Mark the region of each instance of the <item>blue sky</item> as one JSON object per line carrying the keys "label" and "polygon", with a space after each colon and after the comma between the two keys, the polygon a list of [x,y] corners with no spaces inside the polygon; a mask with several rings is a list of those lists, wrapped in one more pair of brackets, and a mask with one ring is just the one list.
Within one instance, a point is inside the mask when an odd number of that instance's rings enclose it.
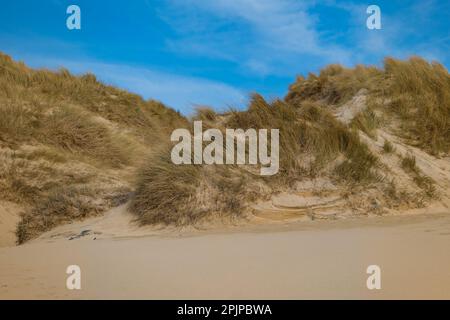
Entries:
{"label": "blue sky", "polygon": [[[58,68],[63,66],[75,73],[93,72],[103,81],[140,94],[145,98],[155,98],[188,115],[196,105],[208,105],[220,110],[230,107],[244,107],[250,93],[258,92],[269,98],[284,96],[290,83],[294,81],[296,75],[315,72],[328,63],[340,63],[350,66],[360,63],[381,65],[384,56],[404,58],[416,54],[431,60],[438,60],[448,68],[450,64],[450,0],[397,0],[365,2],[361,1],[265,0],[141,0],[127,1],[59,0],[37,1],[2,1],[0,9],[0,50],[34,67]],[[366,10],[369,4],[379,5],[382,15],[382,30],[370,30],[366,28]],[[68,30],[66,26],[66,7],[76,3],[81,9],[81,30]]]}

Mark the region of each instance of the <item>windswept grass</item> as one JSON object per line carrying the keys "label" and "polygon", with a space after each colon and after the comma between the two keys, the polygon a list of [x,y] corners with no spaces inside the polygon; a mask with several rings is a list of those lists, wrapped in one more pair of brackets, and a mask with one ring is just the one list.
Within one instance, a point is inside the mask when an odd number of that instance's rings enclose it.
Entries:
{"label": "windswept grass", "polygon": [[[334,105],[339,105],[349,100],[361,89],[367,89],[369,97],[382,99],[383,103],[378,104],[383,110],[390,112],[391,117],[395,119],[399,118],[403,130],[399,132],[408,140],[410,144],[418,146],[434,154],[441,152],[448,153],[450,149],[450,75],[444,66],[437,62],[430,63],[419,57],[413,57],[405,61],[389,58],[385,58],[383,70],[373,67],[358,66],[352,69],[345,68],[339,65],[331,65],[325,68],[318,74],[309,74],[307,78],[300,76],[290,87],[289,92],[285,98],[287,102],[301,102],[307,100],[311,100]],[[367,133],[371,134],[376,125],[374,114],[370,113],[362,114],[354,120],[355,126]]]}
{"label": "windswept grass", "polygon": [[[368,146],[360,140],[358,130],[365,132],[369,137],[376,138],[376,129],[387,124],[387,120],[378,116],[378,112],[382,113],[394,111],[401,117],[390,113],[391,118],[404,124],[404,131],[410,142],[432,152],[442,151],[447,152],[449,144],[449,101],[448,72],[440,65],[436,63],[431,64],[419,58],[413,58],[407,61],[386,59],[384,69],[360,66],[351,69],[336,65],[327,66],[318,75],[310,74],[306,77],[298,77],[284,100],[265,101],[260,95],[254,95],[246,111],[231,111],[222,115],[217,115],[211,110],[206,109],[198,111],[196,118],[221,128],[263,129],[280,128],[280,169],[278,175],[268,180],[254,175],[249,179],[241,179],[244,186],[230,191],[236,198],[249,188],[245,184],[257,181],[270,191],[261,194],[269,194],[304,178],[322,175],[332,176],[341,183],[364,186],[380,183],[386,183],[379,172],[382,166],[377,156],[370,151]],[[331,111],[349,100],[364,88],[370,106],[356,115],[349,127],[337,121]],[[434,194],[433,182],[418,171],[412,159],[404,159],[403,167],[413,173],[415,183],[431,198]],[[136,197],[143,199],[152,194],[158,195],[152,198],[152,202],[164,203],[164,197],[159,195],[157,190],[149,181],[141,181]],[[153,217],[159,216],[159,206],[149,206],[140,200],[131,209],[138,214],[151,211]],[[176,183],[168,175],[167,179],[159,178],[161,183],[170,190],[176,187]],[[189,190],[189,198],[198,199],[200,190],[196,183],[203,184],[195,179],[195,187]],[[198,209],[197,205],[191,208],[180,206],[183,215],[189,216]],[[383,149],[386,153],[394,152],[391,142],[385,142]],[[203,207],[210,215],[215,211],[210,203]],[[153,171],[153,165],[149,162],[145,175],[150,176]],[[246,198],[242,197],[237,208],[245,209]],[[244,176],[242,167],[233,173],[240,177]],[[213,189],[218,180],[208,186]],[[217,172],[212,172],[211,176],[218,176]]]}
{"label": "windswept grass", "polygon": [[194,203],[195,193],[200,183],[200,168],[197,166],[178,166],[172,163],[170,156],[170,151],[166,149],[160,153],[149,158],[148,162],[150,166],[143,169],[139,174],[139,181],[135,196],[130,206],[131,210],[138,215],[142,224],[152,224],[156,223],[175,224],[184,224],[193,222],[201,218],[202,214]]}
{"label": "windswept grass", "polygon": [[36,124],[33,112],[27,110],[24,106],[8,102],[0,103],[0,141],[7,142],[12,145],[16,145],[26,139],[29,139],[35,131],[34,128]]}
{"label": "windswept grass", "polygon": [[43,127],[40,131],[46,144],[61,148],[74,154],[82,154],[102,162],[111,164],[113,166],[127,165],[131,161],[130,157],[133,153],[130,144],[119,135],[113,135],[111,131],[101,123],[94,121],[91,115],[73,107],[61,107],[45,118]]}
{"label": "windswept grass", "polygon": [[360,141],[356,140],[347,147],[346,152],[347,159],[336,167],[335,172],[344,180],[355,184],[365,184],[382,180],[377,171],[379,167],[379,160],[377,156],[371,153],[368,147]]}
{"label": "windswept grass", "polygon": [[99,208],[98,204],[88,201],[83,196],[88,196],[93,190],[84,189],[79,189],[72,187],[68,187],[61,190],[55,190],[30,210],[23,214],[22,218],[17,227],[16,231],[18,243],[23,243],[28,240],[43,232],[48,231],[58,225],[76,220],[80,220],[87,217],[103,211]]}
{"label": "windswept grass", "polygon": [[436,62],[430,63],[419,57],[414,57],[406,61],[402,61],[390,58],[385,59],[385,84],[386,88],[385,97],[390,100],[389,106],[392,112],[400,116],[405,132],[404,136],[413,144],[433,153],[450,152],[450,75],[443,65]]}
{"label": "windswept grass", "polygon": [[368,135],[369,137],[376,138],[376,129],[379,128],[381,121],[374,111],[370,109],[365,109],[365,110],[359,113],[352,121],[351,126],[356,129],[358,129],[362,131]]}
{"label": "windswept grass", "polygon": [[128,198],[135,168],[156,144],[176,127],[185,125],[186,121],[180,114],[153,100],[144,101],[140,96],[103,84],[92,74],[76,76],[64,68],[56,72],[44,69],[34,70],[19,62],[15,62],[8,56],[0,53],[0,160],[0,199],[15,202],[27,208],[17,229],[17,234],[20,244],[58,225],[98,214],[118,203],[118,199]]}
{"label": "windswept grass", "polygon": [[[233,113],[228,122],[231,127],[246,128],[280,128],[280,173],[287,177],[298,178],[306,173],[316,175],[328,164],[342,154],[355,163],[361,164],[358,168],[354,167],[358,174],[345,175],[342,170],[340,175],[344,180],[361,181],[369,177],[368,171],[372,170],[376,163],[367,147],[361,142],[357,134],[335,119],[333,115],[319,103],[314,103],[309,100],[290,103],[277,100],[269,105],[260,95],[255,95],[247,112]],[[308,165],[305,162],[304,156],[309,156],[311,161]]]}
{"label": "windswept grass", "polygon": [[[17,229],[19,242],[26,241],[60,224],[98,214],[128,197],[131,184],[136,182],[130,178],[144,155],[150,157],[138,172],[135,192],[130,203],[130,209],[141,224],[189,225],[214,216],[231,218],[243,216],[251,203],[292,187],[294,182],[324,176],[341,186],[364,189],[384,182],[379,173],[381,166],[379,159],[363,141],[361,131],[374,139],[378,128],[387,123],[377,114],[387,112],[408,142],[433,153],[448,152],[450,148],[450,81],[448,72],[442,65],[415,58],[405,61],[386,58],[384,68],[357,66],[353,69],[332,64],[316,74],[298,78],[285,98],[268,102],[260,95],[254,94],[246,111],[233,110],[220,114],[209,108],[199,108],[192,120],[202,120],[205,127],[243,129],[280,129],[280,167],[277,176],[263,178],[256,173],[259,168],[246,165],[213,166],[176,166],[171,161],[169,139],[171,131],[176,128],[191,128],[192,122],[159,102],[152,100],[145,101],[139,96],[103,84],[92,74],[76,76],[64,69],[55,72],[48,70],[33,70],[0,53],[0,153],[6,158],[0,167],[0,198],[26,203],[29,207]],[[371,104],[354,117],[350,125],[339,122],[333,112],[354,97],[359,91]],[[401,164],[427,196],[432,197],[435,191],[432,180],[418,170],[414,159],[406,157]],[[393,145],[385,141],[383,152],[393,152]],[[391,194],[399,194],[391,187]]]}
{"label": "windswept grass", "polygon": [[427,199],[432,199],[437,197],[435,184],[434,180],[422,173],[422,172],[416,164],[416,158],[409,154],[402,158],[401,163],[402,168],[407,172],[412,175],[413,179],[417,186],[423,190],[424,194]]}
{"label": "windswept grass", "polygon": [[61,105],[75,105],[84,110],[100,116],[122,127],[133,131],[133,133],[149,139],[154,139],[154,131],[168,130],[186,121],[179,113],[153,100],[144,101],[140,96],[100,83],[92,73],[79,76],[72,75],[67,69],[61,69],[57,72],[44,69],[36,70],[28,68],[22,63],[15,62],[8,56],[0,53],[0,100],[2,104],[15,103],[26,109],[25,106],[34,113],[42,113],[51,109],[57,108]]}
{"label": "windswept grass", "polygon": [[[360,140],[357,134],[339,122],[320,104],[309,101],[290,103],[279,100],[268,103],[262,96],[254,94],[247,111],[231,111],[222,115],[221,129],[229,128],[250,129],[280,129],[280,169],[277,175],[269,178],[259,176],[246,166],[175,166],[170,159],[170,148],[162,149],[151,158],[139,175],[138,187],[130,206],[131,211],[135,213],[141,223],[182,225],[195,223],[206,217],[223,216],[243,216],[249,203],[258,199],[262,199],[275,192],[289,186],[292,182],[317,175],[333,168],[337,179],[354,184],[365,184],[377,181],[376,171],[378,160]],[[213,112],[200,112],[199,118],[213,121]],[[340,163],[336,160],[340,157],[344,157],[345,161]]]}
{"label": "windswept grass", "polygon": [[361,89],[372,89],[376,88],[377,82],[383,75],[382,71],[374,67],[366,67],[358,64],[354,69],[346,68],[340,65],[334,64],[326,67],[320,71],[319,75],[311,73],[307,77],[299,76],[294,84],[290,86],[288,95],[286,97],[286,101],[290,102],[295,101],[303,101],[309,99],[317,101],[321,100],[329,104],[340,104],[344,103],[350,99]]}
{"label": "windswept grass", "polygon": [[59,225],[68,223],[79,220],[82,220],[88,217],[98,215],[114,205],[119,205],[114,202],[123,197],[130,191],[126,189],[97,190],[94,188],[83,185],[79,186],[75,185],[69,185],[57,189],[53,189],[33,207],[29,210],[22,214],[22,218],[18,225],[16,230],[17,242],[21,244],[37,236],[42,233],[50,230]]}
{"label": "windswept grass", "polygon": [[408,154],[408,155],[402,158],[401,165],[404,170],[409,172],[416,173],[420,171],[416,165],[416,158],[412,155]]}
{"label": "windswept grass", "polygon": [[200,107],[196,108],[196,113],[195,118],[196,120],[200,120],[208,122],[213,122],[217,120],[217,114],[212,108],[208,107]]}
{"label": "windswept grass", "polygon": [[139,224],[157,224],[183,226],[196,224],[208,218],[216,217],[221,218],[233,218],[242,214],[245,207],[246,201],[254,200],[258,197],[264,197],[264,190],[256,183],[251,175],[232,166],[205,166],[201,165],[181,166],[173,164],[170,158],[170,151],[165,149],[151,156],[148,160],[147,165],[139,173],[138,187],[130,203],[129,208],[136,216]]}

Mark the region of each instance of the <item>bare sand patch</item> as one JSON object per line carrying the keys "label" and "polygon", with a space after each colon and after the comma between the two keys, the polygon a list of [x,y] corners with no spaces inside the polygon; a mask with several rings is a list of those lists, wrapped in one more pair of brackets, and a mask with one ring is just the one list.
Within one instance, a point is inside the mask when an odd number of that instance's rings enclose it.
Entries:
{"label": "bare sand patch", "polygon": [[14,246],[16,242],[16,237],[15,232],[16,226],[19,221],[22,208],[15,204],[7,201],[2,201],[0,204],[0,247]]}
{"label": "bare sand patch", "polygon": [[[71,240],[64,237],[42,238],[20,247],[0,249],[0,299],[18,298],[95,299],[135,298],[140,299],[302,299],[306,298],[371,299],[450,299],[450,213],[437,214],[405,215],[329,221],[316,221],[242,226],[227,230],[188,232],[175,232],[145,236],[129,233],[129,237],[111,235],[95,240],[96,235],[90,234]],[[65,288],[66,266],[77,263],[82,269],[82,291],[70,291]],[[382,290],[370,292],[366,287],[366,267],[373,264],[380,265],[382,272]]]}

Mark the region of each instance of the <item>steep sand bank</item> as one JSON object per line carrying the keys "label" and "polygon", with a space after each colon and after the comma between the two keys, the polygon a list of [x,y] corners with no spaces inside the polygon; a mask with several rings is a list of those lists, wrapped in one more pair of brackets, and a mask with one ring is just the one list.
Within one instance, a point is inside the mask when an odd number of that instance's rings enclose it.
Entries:
{"label": "steep sand bank", "polygon": [[[152,236],[137,235],[126,237],[115,237],[113,224],[99,239],[94,232],[72,240],[62,236],[44,237],[23,246],[0,249],[0,298],[56,298],[61,299],[100,298],[143,298],[148,299],[181,298],[293,299],[308,298],[367,298],[371,299],[388,298],[427,298],[450,299],[450,212],[444,212],[440,214],[398,216],[330,221],[321,221],[239,227],[221,232],[159,233],[155,230]],[[68,291],[65,286],[67,265],[78,264],[82,271],[82,291]],[[373,264],[380,265],[382,272],[382,290],[370,292],[366,287],[366,267]]]}

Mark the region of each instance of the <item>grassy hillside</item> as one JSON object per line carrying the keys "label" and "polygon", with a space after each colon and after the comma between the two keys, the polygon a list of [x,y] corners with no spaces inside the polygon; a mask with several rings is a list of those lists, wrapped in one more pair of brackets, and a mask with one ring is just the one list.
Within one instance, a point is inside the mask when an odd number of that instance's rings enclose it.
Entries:
{"label": "grassy hillside", "polygon": [[[187,225],[211,220],[216,218],[230,220],[247,217],[255,203],[267,200],[281,192],[296,193],[298,184],[320,179],[335,187],[343,204],[340,209],[357,214],[382,213],[386,209],[413,208],[427,205],[449,190],[438,181],[441,172],[427,171],[429,164],[446,158],[450,149],[450,76],[443,66],[417,57],[404,61],[387,58],[383,68],[360,66],[350,69],[337,65],[326,66],[320,73],[297,78],[285,98],[268,101],[258,94],[254,94],[246,111],[231,110],[220,115],[207,108],[200,109],[190,121],[156,101],[144,101],[141,97],[98,82],[94,75],[73,76],[67,71],[33,70],[0,53],[0,200],[17,203],[25,209],[17,231],[18,241],[22,243],[60,224],[100,214],[111,207],[128,202],[130,210],[141,224]],[[170,160],[170,135],[173,129],[181,127],[191,128],[194,119],[203,120],[204,127],[217,128],[224,132],[226,128],[280,129],[280,170],[276,176],[260,177],[257,167],[246,165],[208,166],[204,165],[176,166]],[[317,197],[326,196],[326,191],[311,191]]]}
{"label": "grassy hillside", "polygon": [[[403,143],[420,148],[434,155],[447,155],[450,147],[450,76],[443,66],[437,63],[431,64],[416,56],[407,61],[386,58],[384,68],[360,66],[350,69],[337,65],[331,65],[323,69],[318,75],[310,74],[307,78],[298,77],[283,100],[266,101],[259,95],[254,95],[247,110],[216,114],[210,109],[200,109],[195,119],[201,119],[210,127],[219,128],[223,131],[227,128],[280,128],[280,171],[277,176],[266,178],[260,177],[251,166],[195,166],[181,167],[173,165],[170,161],[168,148],[161,150],[141,171],[135,196],[132,200],[130,208],[143,224],[158,223],[182,225],[216,217],[226,217],[245,216],[255,202],[264,200],[281,191],[295,193],[295,184],[304,181],[313,181],[318,178],[326,179],[340,190],[340,196],[346,201],[345,208],[365,215],[372,210],[384,211],[379,208],[421,207],[438,197],[434,186],[435,182],[417,169],[413,170],[403,169],[404,155],[396,152],[391,142],[377,137],[377,130],[393,134]],[[356,106],[360,109],[348,123],[339,119],[339,112],[344,113]]]}
{"label": "grassy hillside", "polygon": [[370,102],[370,107],[380,109],[388,114],[387,120],[398,126],[398,133],[408,140],[410,144],[418,146],[434,154],[441,152],[448,153],[450,149],[450,75],[444,66],[436,62],[430,63],[419,57],[413,57],[406,61],[397,60],[392,58],[385,58],[383,70],[372,67],[358,66],[352,69],[347,69],[337,65],[332,65],[323,69],[319,75],[310,74],[306,79],[300,76],[290,89],[285,101],[292,102],[310,100],[321,101],[328,105],[342,104],[347,101],[363,88],[369,90]]}
{"label": "grassy hillside", "polygon": [[33,70],[0,53],[0,156],[2,160],[0,166],[0,198],[20,204],[26,209],[17,232],[20,243],[59,224],[97,214],[127,200],[132,190],[134,170],[164,135],[169,134],[173,128],[183,125],[186,120],[176,112],[155,101],[144,101],[141,97],[98,82],[94,75],[73,76],[66,69],[55,72],[47,70]]}

